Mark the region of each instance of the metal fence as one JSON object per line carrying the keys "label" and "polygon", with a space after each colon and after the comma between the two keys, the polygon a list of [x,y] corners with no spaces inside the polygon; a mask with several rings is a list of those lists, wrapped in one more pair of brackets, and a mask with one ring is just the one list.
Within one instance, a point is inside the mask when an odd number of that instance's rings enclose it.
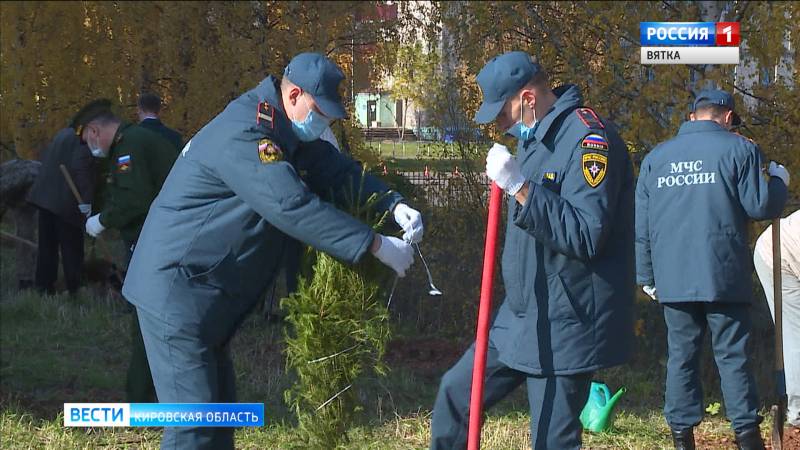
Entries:
{"label": "metal fence", "polygon": [[485,173],[471,174],[460,173],[456,167],[452,172],[415,171],[403,172],[397,172],[415,186],[418,193],[424,197],[431,206],[440,207],[452,207],[480,198],[483,202],[487,202],[490,182]]}
{"label": "metal fence", "polygon": [[[465,174],[460,172],[456,166],[453,171],[397,171],[396,173],[401,175],[415,187],[419,195],[423,196],[431,206],[440,207],[451,207],[460,205],[467,201],[474,200],[478,197],[485,205],[488,200],[490,181],[485,173]],[[800,208],[800,199],[793,198],[787,201],[784,211],[784,217]]]}
{"label": "metal fence", "polygon": [[376,140],[368,141],[369,146],[380,155],[390,156],[393,158],[432,158],[439,157],[445,148],[446,144],[438,141],[410,141],[390,140]]}

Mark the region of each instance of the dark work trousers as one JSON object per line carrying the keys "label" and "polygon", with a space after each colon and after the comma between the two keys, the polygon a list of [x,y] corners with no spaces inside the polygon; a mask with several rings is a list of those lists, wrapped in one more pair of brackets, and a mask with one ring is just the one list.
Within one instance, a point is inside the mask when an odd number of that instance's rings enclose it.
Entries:
{"label": "dark work trousers", "polygon": [[[189,319],[182,323],[169,323],[142,309],[137,308],[148,356],[156,383],[159,402],[169,403],[236,403],[235,375],[228,343],[237,326],[223,319],[213,325],[221,327],[213,332]],[[224,427],[166,427],[162,438],[161,450],[234,450],[234,428]],[[194,298],[176,298],[175,301],[190,303]],[[220,336],[227,336],[218,341]]]}
{"label": "dark work trousers", "polygon": [[[527,386],[531,418],[531,447],[536,450],[558,449],[563,450],[580,450],[582,427],[579,416],[587,400],[593,372],[564,376],[534,376],[505,366],[498,358],[499,353],[490,340],[487,355],[484,390],[484,411],[489,409],[523,383]],[[430,450],[466,449],[474,354],[474,344],[451,369],[443,376],[436,399],[432,416]]]}
{"label": "dark work trousers", "polygon": [[756,385],[746,352],[747,343],[750,335],[750,305],[741,303],[686,302],[686,303],[664,303],[664,314],[668,335],[668,356],[664,415],[672,430],[680,431],[696,426],[704,417],[703,393],[700,378],[700,362],[701,348],[706,330],[710,332],[713,355],[719,371],[726,414],[735,432],[740,433],[757,427],[762,420],[758,413],[759,406]]}
{"label": "dark work trousers", "polygon": [[51,294],[55,293],[55,284],[58,274],[59,251],[66,285],[69,292],[74,295],[80,286],[84,256],[84,230],[63,220],[58,216],[47,210],[39,209],[39,224],[38,247],[35,284],[38,288]]}

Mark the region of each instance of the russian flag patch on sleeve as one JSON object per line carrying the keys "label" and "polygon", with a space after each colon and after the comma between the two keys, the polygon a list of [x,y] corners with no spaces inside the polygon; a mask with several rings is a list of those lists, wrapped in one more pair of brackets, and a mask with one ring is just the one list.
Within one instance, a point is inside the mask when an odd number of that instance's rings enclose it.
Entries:
{"label": "russian flag patch on sleeve", "polygon": [[127,172],[131,169],[131,155],[124,155],[119,157],[118,157],[116,165],[118,173],[122,173]]}
{"label": "russian flag patch on sleeve", "polygon": [[609,145],[607,140],[602,136],[598,134],[588,134],[582,141],[581,144],[581,148],[596,150],[608,150]]}

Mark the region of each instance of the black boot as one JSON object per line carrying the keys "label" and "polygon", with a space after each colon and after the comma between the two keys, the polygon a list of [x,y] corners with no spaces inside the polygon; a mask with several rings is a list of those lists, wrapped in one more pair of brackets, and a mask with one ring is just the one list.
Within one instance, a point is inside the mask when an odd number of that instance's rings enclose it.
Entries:
{"label": "black boot", "polygon": [[680,431],[672,430],[672,434],[674,445],[676,450],[695,450],[695,445],[693,433],[693,428],[689,428]]}
{"label": "black boot", "polygon": [[739,450],[764,450],[765,448],[760,432],[758,428],[754,428],[740,433],[736,433],[736,442]]}

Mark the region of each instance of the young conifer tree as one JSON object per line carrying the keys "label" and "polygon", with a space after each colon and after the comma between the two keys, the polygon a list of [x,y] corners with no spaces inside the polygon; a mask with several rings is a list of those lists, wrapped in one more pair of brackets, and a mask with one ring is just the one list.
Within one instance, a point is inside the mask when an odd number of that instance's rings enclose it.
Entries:
{"label": "young conifer tree", "polygon": [[[286,343],[287,371],[294,371],[297,376],[295,383],[285,393],[285,400],[298,417],[298,448],[330,449],[346,444],[347,432],[362,407],[357,392],[372,375],[385,375],[387,370],[383,358],[390,331],[386,298],[382,286],[389,275],[387,270],[373,258],[365,258],[355,266],[345,264],[324,253],[308,248],[303,257],[304,269],[299,281],[297,292],[282,300],[281,306],[287,314]],[[340,207],[371,226],[378,233],[383,228],[387,215],[376,211],[376,205],[382,197],[375,193],[363,200],[363,181],[360,186],[348,188]]]}

